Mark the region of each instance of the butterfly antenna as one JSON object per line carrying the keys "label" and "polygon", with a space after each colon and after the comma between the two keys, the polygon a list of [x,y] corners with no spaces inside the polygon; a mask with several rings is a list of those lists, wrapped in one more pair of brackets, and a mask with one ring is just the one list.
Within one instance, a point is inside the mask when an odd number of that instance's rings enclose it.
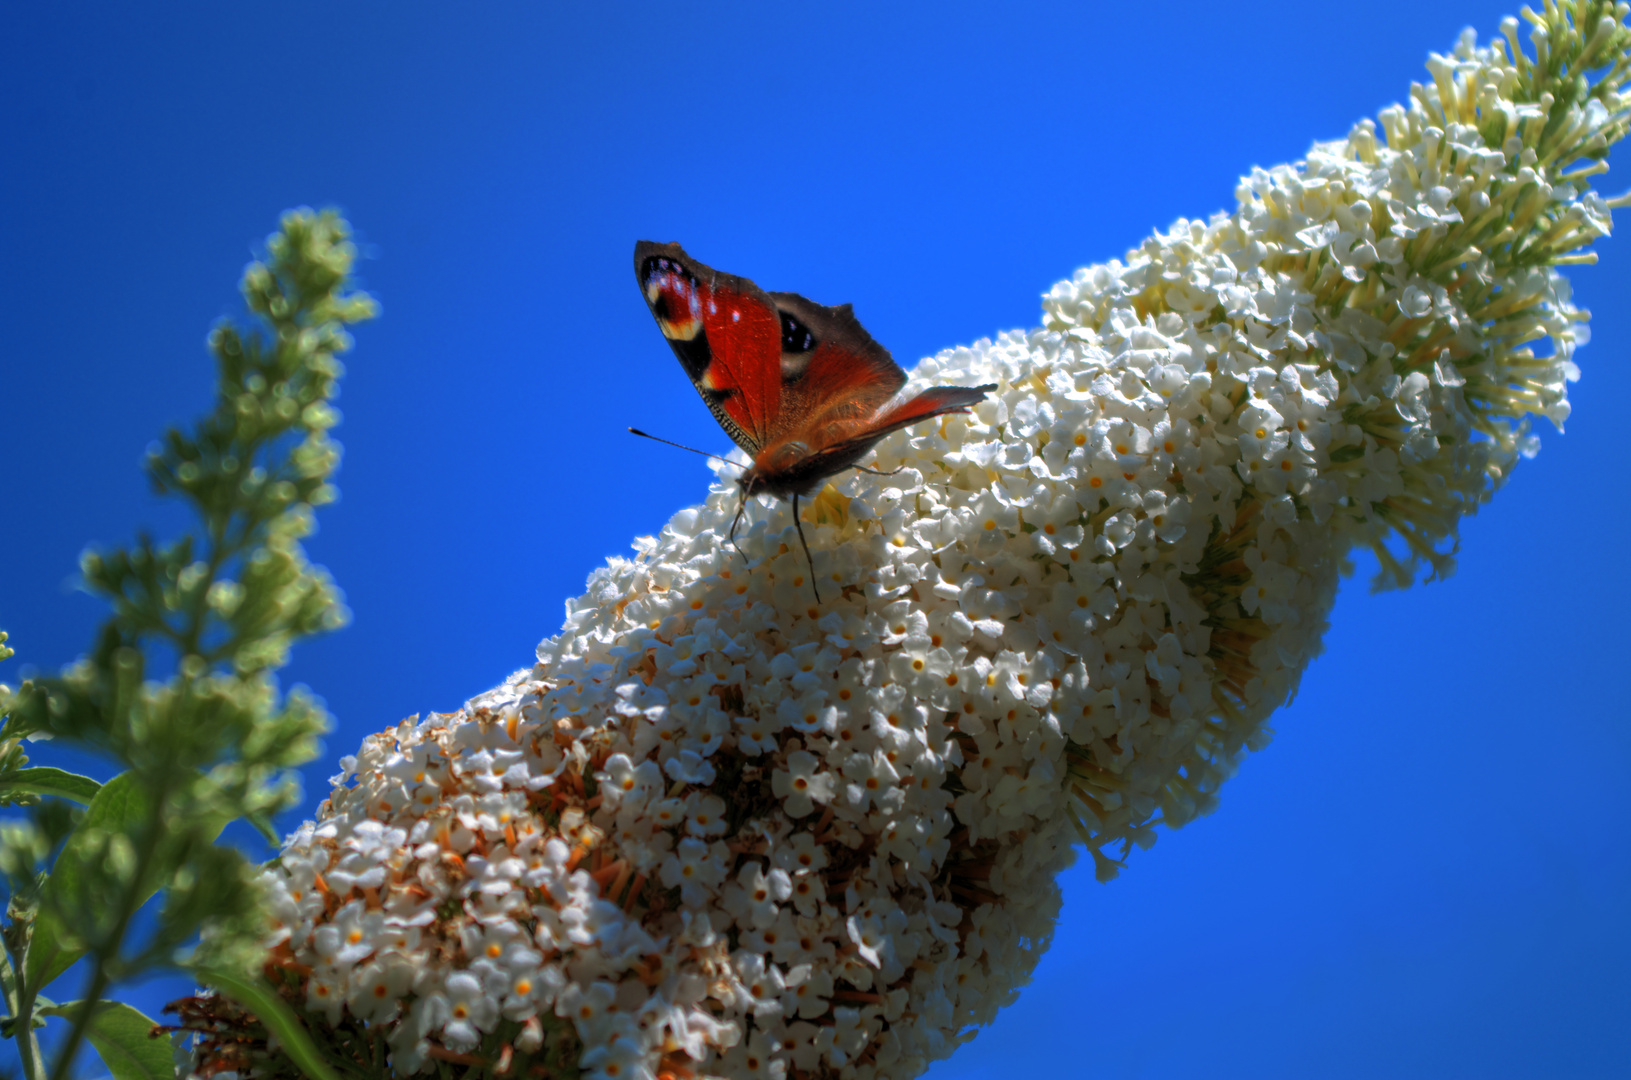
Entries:
{"label": "butterfly antenna", "polygon": [[[652,435],[630,426],[627,431],[635,435],[719,460],[727,464],[737,464],[726,457],[703,451]],[[747,557],[735,540],[735,533],[746,508],[746,497],[740,497],[737,511],[733,518],[728,537],[731,544],[742,558],[745,565],[748,561]]]}
{"label": "butterfly antenna", "polygon": [[628,427],[628,431],[633,434],[678,448],[713,458],[729,464],[736,464],[723,456],[703,451],[652,435],[636,428]]}
{"label": "butterfly antenna", "polygon": [[745,564],[749,561],[747,557],[734,538],[737,527],[744,514],[747,502],[746,496],[739,496],[738,509],[732,520],[728,535],[729,542],[735,548]]}
{"label": "butterfly antenna", "polygon": [[884,476],[891,476],[896,474],[903,470],[905,466],[900,466],[892,470],[882,471],[858,465],[854,467],[859,471],[875,475]]}
{"label": "butterfly antenna", "polygon": [[802,523],[799,511],[799,495],[795,492],[792,496],[792,512],[796,528],[802,545],[804,549],[809,567],[812,587],[817,604],[821,603],[813,563],[813,559],[802,528]]}

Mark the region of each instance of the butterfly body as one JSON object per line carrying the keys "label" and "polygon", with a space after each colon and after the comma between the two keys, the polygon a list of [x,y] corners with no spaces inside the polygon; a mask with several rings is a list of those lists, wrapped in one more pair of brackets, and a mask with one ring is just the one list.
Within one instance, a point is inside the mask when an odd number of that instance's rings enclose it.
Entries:
{"label": "butterfly body", "polygon": [[886,434],[933,416],[966,410],[997,387],[935,387],[899,404],[893,401],[908,377],[860,324],[849,305],[826,307],[793,293],[768,293],[746,278],[719,272],[689,257],[678,244],[637,243],[634,264],[642,294],[690,380],[725,431],[754,461],[737,479],[744,499],[761,493],[793,501],[796,524],[798,497],[809,495],[828,477],[856,466]]}

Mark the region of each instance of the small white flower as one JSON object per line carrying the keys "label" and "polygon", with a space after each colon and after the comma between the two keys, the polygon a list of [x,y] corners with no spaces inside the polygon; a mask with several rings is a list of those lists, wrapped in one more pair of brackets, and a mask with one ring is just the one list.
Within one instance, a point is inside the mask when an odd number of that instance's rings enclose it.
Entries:
{"label": "small white flower", "polygon": [[661,865],[660,879],[665,886],[681,888],[682,901],[689,906],[700,906],[725,877],[726,869],[718,854],[699,838],[689,836],[680,840],[673,854],[666,857]]}
{"label": "small white flower", "polygon": [[354,965],[373,953],[384,936],[385,918],[383,911],[369,911],[361,900],[345,904],[333,917],[333,921],[316,929],[313,936],[313,943],[318,954],[329,963],[343,968]]}
{"label": "small white flower", "polygon": [[766,712],[756,716],[735,718],[738,729],[738,746],[744,753],[755,756],[774,751],[779,743],[778,734],[786,726],[778,713]]}
{"label": "small white flower", "polygon": [[713,836],[723,832],[726,826],[726,803],[716,795],[704,794],[697,797],[692,801],[685,822],[685,829],[691,836],[702,837]]}
{"label": "small white flower", "polygon": [[395,1017],[414,980],[415,970],[404,956],[392,954],[383,956],[362,966],[355,971],[346,1003],[351,1013],[359,1019],[378,1022],[388,1021]]}
{"label": "small white flower", "polygon": [[618,1036],[607,1043],[587,1048],[580,1060],[579,1064],[584,1076],[596,1080],[647,1080],[654,1075],[646,1065],[644,1052],[637,1042],[625,1036]]}
{"label": "small white flower", "polygon": [[556,999],[555,1015],[574,1023],[589,1041],[593,1041],[594,1034],[601,1030],[615,1011],[616,989],[614,984],[604,981],[597,981],[586,987],[576,983],[567,986]]}
{"label": "small white flower", "polygon": [[440,1026],[442,1035],[450,1046],[459,1049],[472,1049],[480,1040],[482,1033],[492,1030],[499,1017],[498,1005],[485,993],[480,979],[473,973],[460,971],[452,974],[445,981],[442,995],[446,1002],[441,1011],[445,1018]]}
{"label": "small white flower", "polygon": [[799,750],[787,754],[786,769],[778,769],[773,772],[772,789],[777,796],[783,799],[789,815],[796,818],[811,813],[816,802],[827,803],[834,795],[834,776],[820,770],[820,759],[807,751]]}
{"label": "small white flower", "polygon": [[331,1024],[338,1023],[342,1009],[345,1007],[348,995],[346,980],[343,973],[330,969],[317,969],[308,977],[306,987],[306,1003],[308,1008],[324,1017]]}

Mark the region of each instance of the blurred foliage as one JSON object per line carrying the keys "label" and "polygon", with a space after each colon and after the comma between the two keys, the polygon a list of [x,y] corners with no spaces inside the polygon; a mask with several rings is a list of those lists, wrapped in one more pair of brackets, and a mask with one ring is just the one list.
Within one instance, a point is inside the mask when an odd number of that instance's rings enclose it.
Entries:
{"label": "blurred foliage", "polygon": [[[348,614],[328,574],[306,561],[300,541],[314,530],[314,509],[332,500],[340,447],[327,434],[338,418],[331,404],[351,340],[345,325],[372,317],[376,305],[347,282],[355,254],[346,223],[331,212],[290,211],[241,282],[255,330],[218,325],[209,339],[220,373],[215,408],[189,429],[171,429],[149,454],[144,467],[158,493],[183,498],[197,513],[194,530],[166,544],[142,534],[129,548],[85,552],[80,563],[83,587],[113,607],[86,656],[55,675],[0,689],[0,803],[25,815],[0,822],[0,878],[7,900],[0,974],[8,1010],[0,1034],[15,1039],[26,1080],[68,1077],[78,1048],[90,1039],[115,1077],[148,1075],[171,1055],[167,1044],[147,1038],[153,1021],[105,996],[114,985],[152,970],[196,961],[187,951],[208,919],[208,963],[223,971],[241,971],[257,954],[262,921],[246,858],[215,841],[227,823],[244,818],[273,841],[272,819],[300,798],[293,769],[315,757],[328,721],[321,704],[299,688],[281,694],[274,677],[296,640],[343,626]],[[45,739],[105,758],[119,771],[106,784],[56,768],[30,766],[23,744]],[[58,1005],[41,992],[81,959],[87,971],[83,1001]],[[49,1065],[42,1057],[36,1031],[48,1017],[62,1018]]]}

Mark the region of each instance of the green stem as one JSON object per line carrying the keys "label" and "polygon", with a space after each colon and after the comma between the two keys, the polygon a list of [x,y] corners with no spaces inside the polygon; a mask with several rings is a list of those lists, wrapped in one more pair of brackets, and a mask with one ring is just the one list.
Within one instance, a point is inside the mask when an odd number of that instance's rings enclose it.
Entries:
{"label": "green stem", "polygon": [[8,1011],[14,1019],[13,1037],[16,1042],[19,1060],[24,1080],[38,1080],[41,1076],[41,1052],[33,1024],[34,992],[22,984],[20,973],[23,969],[22,965],[12,963],[12,958],[7,952],[0,952],[0,964],[6,965],[8,975],[6,1001]]}

